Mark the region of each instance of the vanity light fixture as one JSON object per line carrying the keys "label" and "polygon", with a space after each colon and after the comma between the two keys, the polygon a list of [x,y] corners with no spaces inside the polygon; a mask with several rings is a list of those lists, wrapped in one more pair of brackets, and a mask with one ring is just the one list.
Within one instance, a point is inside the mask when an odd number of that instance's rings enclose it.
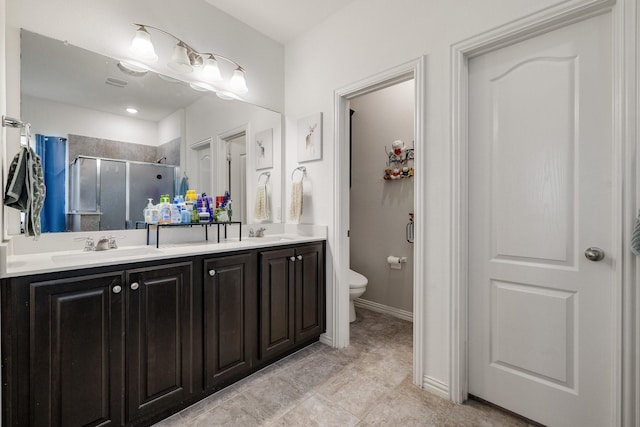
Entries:
{"label": "vanity light fixture", "polygon": [[[175,71],[186,74],[191,73],[198,69],[198,75],[202,81],[213,85],[203,85],[198,82],[193,83],[200,88],[206,88],[217,92],[224,91],[232,93],[237,96],[230,99],[238,99],[237,94],[243,94],[248,92],[245,76],[245,70],[236,62],[224,56],[208,52],[199,52],[184,41],[170,33],[159,28],[144,24],[134,23],[137,28],[130,50],[137,59],[144,61],[154,61],[158,60],[149,32],[150,28],[173,38],[176,42],[168,66]],[[219,59],[225,60],[235,67],[231,79],[225,84],[218,63]]]}

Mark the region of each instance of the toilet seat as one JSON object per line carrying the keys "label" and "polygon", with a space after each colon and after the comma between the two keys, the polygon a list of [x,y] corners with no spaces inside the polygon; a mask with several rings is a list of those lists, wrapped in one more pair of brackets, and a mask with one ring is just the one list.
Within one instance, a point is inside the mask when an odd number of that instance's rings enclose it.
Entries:
{"label": "toilet seat", "polygon": [[368,283],[368,279],[364,276],[361,274],[350,269],[349,272],[349,284],[350,288],[359,288],[366,287]]}

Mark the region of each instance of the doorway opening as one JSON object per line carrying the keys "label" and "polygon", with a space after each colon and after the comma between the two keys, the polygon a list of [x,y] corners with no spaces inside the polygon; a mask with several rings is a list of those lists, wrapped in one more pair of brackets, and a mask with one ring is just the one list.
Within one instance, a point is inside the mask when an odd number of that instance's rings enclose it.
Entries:
{"label": "doorway opening", "polygon": [[[415,111],[414,78],[406,80],[350,99],[351,120],[350,163],[350,202],[349,237],[350,298],[355,306],[383,313],[413,322],[413,240],[408,234],[411,227],[414,208],[414,121]],[[350,322],[357,321],[350,309]],[[357,276],[357,282],[350,279]]]}
{"label": "doorway opening", "polygon": [[[340,348],[348,346],[350,341],[350,305],[349,294],[350,248],[350,226],[361,218],[351,220],[350,208],[350,117],[351,101],[361,96],[409,81],[413,82],[412,112],[413,132],[404,143],[411,148],[415,147],[414,167],[416,172],[408,181],[413,181],[413,210],[415,221],[415,236],[421,236],[421,220],[424,216],[423,201],[424,188],[423,177],[419,167],[424,161],[422,146],[424,142],[424,62],[426,58],[422,57],[336,91],[335,96],[335,133],[336,149],[334,153],[334,162],[336,169],[334,200],[335,210],[333,244],[333,264],[334,275],[328,303],[332,308],[331,317],[332,321],[327,334],[331,336],[334,346]],[[411,285],[413,321],[413,382],[420,387],[424,386],[423,372],[424,286],[425,263],[414,263],[412,268],[413,286]],[[379,180],[383,182],[388,156],[383,149],[379,149]],[[424,240],[416,238],[412,254],[414,258],[421,259],[424,248]],[[410,212],[401,212],[403,228],[408,221]],[[387,254],[381,262],[388,269],[387,257],[393,254]],[[388,150],[395,139],[386,142]],[[406,238],[404,231],[400,237]],[[377,226],[384,227],[385,223]],[[386,184],[399,184],[395,182]]]}

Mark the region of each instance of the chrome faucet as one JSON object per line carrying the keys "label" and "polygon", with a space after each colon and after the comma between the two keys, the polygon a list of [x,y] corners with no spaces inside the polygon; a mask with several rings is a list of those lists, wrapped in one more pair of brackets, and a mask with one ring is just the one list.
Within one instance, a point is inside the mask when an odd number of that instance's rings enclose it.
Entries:
{"label": "chrome faucet", "polygon": [[249,230],[248,237],[251,238],[255,237],[255,234],[253,228],[250,228]]}
{"label": "chrome faucet", "polygon": [[266,229],[262,227],[259,227],[255,232],[255,237],[264,237],[264,231],[266,231]]}
{"label": "chrome faucet", "polygon": [[108,239],[108,248],[111,249],[117,249],[118,247],[115,236],[109,236]]}
{"label": "chrome faucet", "polygon": [[106,250],[110,248],[109,243],[110,243],[110,239],[106,237],[102,236],[98,241],[95,246],[93,250],[96,251],[101,251]]}
{"label": "chrome faucet", "polygon": [[95,245],[94,241],[92,237],[81,237],[83,238],[78,238],[75,240],[84,240],[85,242],[85,244],[83,250],[86,251],[91,251],[95,250]]}

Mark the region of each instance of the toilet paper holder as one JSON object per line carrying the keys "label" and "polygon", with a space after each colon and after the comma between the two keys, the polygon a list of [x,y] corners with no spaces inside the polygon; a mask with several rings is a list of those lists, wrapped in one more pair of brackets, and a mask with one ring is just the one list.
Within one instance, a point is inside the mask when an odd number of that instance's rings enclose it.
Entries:
{"label": "toilet paper holder", "polygon": [[400,269],[403,263],[407,263],[407,257],[397,257],[391,255],[387,257],[387,262],[393,270],[394,269]]}

